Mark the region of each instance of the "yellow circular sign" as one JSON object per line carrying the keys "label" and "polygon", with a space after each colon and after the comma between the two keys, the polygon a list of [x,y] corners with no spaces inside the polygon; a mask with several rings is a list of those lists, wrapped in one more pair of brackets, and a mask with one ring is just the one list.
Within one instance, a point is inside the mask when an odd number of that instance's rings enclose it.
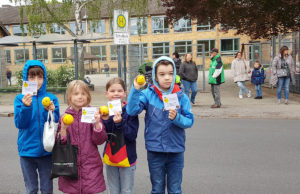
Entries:
{"label": "yellow circular sign", "polygon": [[168,98],[164,98],[164,102],[167,103],[168,103]]}
{"label": "yellow circular sign", "polygon": [[109,104],[109,108],[112,109],[113,109],[113,105],[111,104]]}
{"label": "yellow circular sign", "polygon": [[82,113],[84,115],[86,115],[86,111],[84,109]]}
{"label": "yellow circular sign", "polygon": [[123,28],[126,26],[126,20],[124,16],[125,15],[118,15],[117,19],[117,23],[118,27]]}

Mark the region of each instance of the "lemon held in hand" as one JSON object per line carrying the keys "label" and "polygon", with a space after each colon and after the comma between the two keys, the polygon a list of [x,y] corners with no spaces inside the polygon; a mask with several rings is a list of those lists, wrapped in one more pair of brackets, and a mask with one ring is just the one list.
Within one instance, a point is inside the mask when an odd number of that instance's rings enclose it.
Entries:
{"label": "lemon held in hand", "polygon": [[145,82],[145,77],[143,75],[139,75],[136,80],[139,85],[143,85]]}
{"label": "lemon held in hand", "polygon": [[107,106],[100,106],[100,114],[105,116],[109,114],[109,110]]}
{"label": "lemon held in hand", "polygon": [[50,106],[50,101],[51,101],[49,97],[44,97],[42,100],[42,105],[47,107]]}
{"label": "lemon held in hand", "polygon": [[63,118],[63,123],[66,125],[71,125],[73,123],[74,119],[72,115],[68,114],[66,114]]}

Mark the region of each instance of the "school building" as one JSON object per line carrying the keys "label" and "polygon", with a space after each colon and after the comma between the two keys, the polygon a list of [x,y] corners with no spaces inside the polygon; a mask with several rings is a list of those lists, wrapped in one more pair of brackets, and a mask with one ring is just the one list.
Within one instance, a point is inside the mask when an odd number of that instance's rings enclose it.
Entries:
{"label": "school building", "polygon": [[[203,59],[202,46],[204,45],[205,64],[207,68],[210,62],[210,50],[215,47],[218,48],[224,63],[231,63],[236,52],[240,50],[242,43],[249,43],[250,39],[248,36],[239,35],[235,35],[236,30],[229,30],[228,34],[221,31],[222,25],[220,24],[212,28],[209,22],[205,23],[200,23],[196,20],[186,19],[181,19],[172,26],[168,22],[165,16],[165,8],[152,2],[149,6],[148,11],[143,18],[138,18],[133,15],[130,18],[130,44],[142,44],[144,48],[143,54],[145,61],[153,61],[157,58],[164,55],[171,57],[173,52],[177,51],[182,59],[185,53],[192,53],[194,62],[198,65],[203,65]],[[117,72],[117,46],[113,44],[111,25],[108,15],[103,12],[101,20],[94,23],[84,16],[82,24],[82,29],[84,33],[104,33],[106,38],[111,38],[110,41],[96,40],[88,43],[84,43],[84,51],[89,54],[98,57],[98,60],[92,62],[93,66],[96,72],[103,71],[105,66],[109,66],[111,72]],[[74,47],[72,42],[57,43],[50,45],[37,45],[37,59],[43,62],[50,69],[55,69],[64,64],[72,64],[69,57],[73,55]],[[24,33],[22,32],[20,24],[19,8],[11,6],[5,5],[0,8],[0,22],[6,28],[10,35],[19,36],[23,35],[30,36],[26,26],[26,16],[24,19]],[[7,47],[3,48],[5,55],[5,61],[9,67],[13,72],[22,68],[26,61],[33,58],[32,44],[27,44],[14,47]],[[50,26],[44,25],[44,33],[54,33],[68,35],[70,34],[56,24]],[[75,25],[74,21],[70,21],[65,24],[75,33]]]}

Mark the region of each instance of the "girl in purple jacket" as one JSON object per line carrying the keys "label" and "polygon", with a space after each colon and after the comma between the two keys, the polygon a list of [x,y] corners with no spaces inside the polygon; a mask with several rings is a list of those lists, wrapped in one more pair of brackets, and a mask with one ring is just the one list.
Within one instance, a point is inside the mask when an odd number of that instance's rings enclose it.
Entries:
{"label": "girl in purple jacket", "polygon": [[138,116],[129,116],[126,112],[126,106],[125,99],[127,95],[124,82],[121,78],[111,78],[106,85],[106,90],[105,94],[109,101],[116,100],[120,100],[122,104],[122,113],[116,112],[114,116],[101,116],[102,118],[107,132],[108,138],[106,145],[105,145],[103,161],[106,165],[107,180],[108,184],[109,194],[132,194],[134,190],[134,176],[136,168],[137,153],[136,152],[136,140],[138,131],[139,123]]}
{"label": "girl in purple jacket", "polygon": [[59,177],[58,185],[60,191],[70,194],[86,194],[104,192],[106,189],[103,173],[103,166],[100,154],[99,154],[97,146],[103,144],[107,138],[104,124],[99,113],[95,113],[95,123],[91,124],[81,122],[82,108],[89,106],[91,99],[89,89],[83,81],[79,80],[74,80],[68,84],[66,94],[67,98],[67,102],[69,106],[65,112],[67,114],[71,114],[74,118],[74,122],[70,125],[66,125],[60,120],[58,129],[62,139],[61,141],[66,142],[66,138],[67,134],[70,135],[71,144],[78,146],[78,154],[77,158],[78,172],[78,179],[76,180],[70,179],[66,177]]}

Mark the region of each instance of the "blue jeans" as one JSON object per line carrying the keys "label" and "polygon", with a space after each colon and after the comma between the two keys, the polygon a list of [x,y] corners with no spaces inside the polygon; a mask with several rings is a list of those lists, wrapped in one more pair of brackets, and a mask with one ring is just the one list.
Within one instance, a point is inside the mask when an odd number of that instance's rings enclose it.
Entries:
{"label": "blue jeans", "polygon": [[189,92],[191,88],[192,92],[191,97],[191,102],[194,103],[195,103],[195,99],[197,92],[197,82],[195,81],[196,82],[191,82],[186,80],[182,80],[182,83],[184,87],[184,91],[187,96],[189,97]]}
{"label": "blue jeans", "polygon": [[167,181],[167,189],[169,194],[181,194],[182,173],[184,165],[184,152],[180,153],[170,153],[156,152],[148,151],[147,154],[148,165],[150,174],[150,177],[152,185],[152,189],[151,193],[154,194],[164,194],[165,192],[165,181]]}
{"label": "blue jeans", "polygon": [[242,95],[244,91],[247,95],[249,92],[249,91],[245,86],[245,81],[239,81],[241,82],[237,82],[238,87],[240,87],[239,95]]}
{"label": "blue jeans", "polygon": [[282,78],[278,78],[277,93],[277,97],[280,101],[282,93],[282,89],[284,88],[284,98],[287,99],[288,99],[289,95],[289,91],[290,77],[280,77]]}
{"label": "blue jeans", "polygon": [[261,97],[262,95],[262,91],[261,84],[257,85],[255,85],[256,92],[257,96]]}
{"label": "blue jeans", "polygon": [[135,165],[130,167],[120,168],[122,167],[117,167],[106,165],[107,181],[108,186],[109,194],[133,194],[134,192],[134,178],[136,167]]}
{"label": "blue jeans", "polygon": [[[40,182],[40,188],[41,194],[53,194],[53,183],[50,177],[52,165],[52,156],[50,155],[51,156],[39,157],[20,157],[20,162],[23,175],[26,189],[26,194],[37,194],[39,189],[39,187],[38,182]],[[38,181],[39,177],[40,181]]]}

